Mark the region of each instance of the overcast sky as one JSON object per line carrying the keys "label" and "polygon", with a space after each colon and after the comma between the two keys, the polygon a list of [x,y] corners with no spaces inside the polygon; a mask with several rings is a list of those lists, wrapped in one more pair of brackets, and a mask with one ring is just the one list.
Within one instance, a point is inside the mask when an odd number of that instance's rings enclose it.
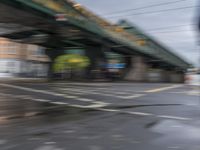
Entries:
{"label": "overcast sky", "polygon": [[[120,19],[126,19],[128,20],[137,26],[150,35],[154,37],[159,41],[171,49],[171,50],[187,60],[197,65],[198,64],[198,60],[200,53],[200,46],[197,45],[197,32],[195,28],[198,5],[198,0],[75,0],[79,3],[86,7],[93,12],[115,23]],[[146,8],[128,11],[125,10],[132,9],[140,8],[145,6]],[[175,9],[177,10],[172,10],[163,12],[154,12],[156,11],[162,11],[168,9]],[[160,4],[162,5],[154,7],[151,5],[156,5]],[[171,4],[165,4],[170,2]],[[124,12],[116,13],[120,11]],[[157,29],[161,27],[163,29]],[[154,13],[149,13],[153,11]],[[180,27],[179,25],[184,25]],[[182,9],[184,6],[185,9]],[[185,8],[186,7],[191,7],[189,8]],[[179,27],[173,27],[177,26]],[[172,3],[171,2],[176,2]]]}

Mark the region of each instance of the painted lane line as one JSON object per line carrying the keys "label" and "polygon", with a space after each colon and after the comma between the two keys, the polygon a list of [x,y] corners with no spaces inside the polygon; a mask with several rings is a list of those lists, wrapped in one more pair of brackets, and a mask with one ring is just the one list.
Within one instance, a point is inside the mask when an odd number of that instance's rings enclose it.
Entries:
{"label": "painted lane line", "polygon": [[122,112],[119,110],[115,109],[111,109],[101,108],[97,108],[96,110],[108,112]]}
{"label": "painted lane line", "polygon": [[126,99],[130,99],[137,98],[147,95],[145,94],[136,94],[134,95],[128,96],[124,96],[122,97],[121,95],[121,98]]}
{"label": "painted lane line", "polygon": [[103,93],[95,92],[95,90],[86,90],[72,89],[67,88],[63,89],[60,89],[66,91],[80,92],[84,94],[90,94],[101,95],[105,96],[114,97],[122,99],[131,99],[141,97],[145,95],[146,94],[136,94],[128,96],[120,96],[115,94]]}
{"label": "painted lane line", "polygon": [[40,113],[38,112],[28,112],[27,114],[26,112],[24,116],[27,117],[32,117],[37,115],[38,114]]}
{"label": "painted lane line", "polygon": [[61,85],[65,85],[78,86],[78,85],[81,86],[92,86],[97,87],[101,86],[99,87],[104,86],[110,86],[110,84],[106,83],[81,83],[75,82],[77,83],[58,83],[54,84],[53,82],[53,85],[59,85],[57,86]]}
{"label": "painted lane line", "polygon": [[32,117],[37,115],[41,112],[26,112],[28,113],[22,114],[8,115],[0,117],[0,121],[4,121],[15,118],[21,118],[28,117]]}
{"label": "painted lane line", "polygon": [[78,98],[79,101],[88,102],[93,102],[95,101],[87,98]]}
{"label": "painted lane line", "polygon": [[78,87],[79,88],[75,87],[68,87],[70,86],[62,88],[58,87],[61,89],[59,90],[66,91],[77,92],[73,94],[79,93],[77,95],[82,93],[82,95],[87,94],[96,94],[100,95],[109,96],[121,98],[123,99],[124,97],[121,95],[126,95],[124,96],[134,93],[144,93],[144,91],[137,91],[131,90],[127,90],[124,92],[122,92],[122,91],[118,89],[102,88],[94,88],[96,89],[92,88],[93,89],[89,88],[85,88],[87,87],[82,88]]}
{"label": "painted lane line", "polygon": [[173,147],[168,147],[168,149],[180,149],[182,147],[176,146],[171,146]]}
{"label": "painted lane line", "polygon": [[63,97],[73,99],[78,99],[78,97],[77,96],[67,95],[63,95]]}
{"label": "painted lane line", "polygon": [[107,106],[105,105],[100,104],[86,105],[87,106],[73,104],[69,104],[68,106],[77,108],[88,109],[99,108]]}
{"label": "painted lane line", "polygon": [[27,88],[19,86],[12,85],[8,84],[5,84],[1,83],[0,86],[8,87],[22,90],[27,91],[39,93],[51,95],[58,96],[63,96],[63,94],[61,94],[53,92],[42,90],[38,90],[31,88]]}
{"label": "painted lane line", "polygon": [[169,119],[182,120],[192,120],[192,118],[187,118],[175,116],[161,115],[157,115],[157,117],[162,118]]}
{"label": "painted lane line", "polygon": [[185,85],[173,85],[171,86],[163,87],[149,90],[145,91],[147,93],[152,93],[159,92],[167,90],[176,88],[184,86]]}
{"label": "painted lane line", "polygon": [[8,94],[0,93],[0,95],[8,96],[14,98],[18,98],[22,99],[35,101],[42,102],[50,102],[50,100],[44,99],[40,99],[34,98],[28,95],[18,95]]}
{"label": "painted lane line", "polygon": [[0,145],[6,144],[8,141],[4,139],[0,139]]}
{"label": "painted lane line", "polygon": [[[1,83],[0,86],[8,87],[22,90],[27,91],[39,93],[50,95],[57,96],[65,98],[70,98],[76,100],[82,101],[81,98],[80,98],[77,96],[72,96],[64,94],[62,94],[54,92],[46,91],[42,90],[38,90],[30,88],[26,88],[24,87],[18,86],[7,84],[5,84]],[[95,100],[94,100],[90,100],[90,102],[99,102]],[[83,101],[85,101],[84,99]]]}
{"label": "painted lane line", "polygon": [[50,100],[44,99],[36,99],[32,98],[31,100],[41,102],[50,102]]}
{"label": "painted lane line", "polygon": [[[55,102],[55,101],[53,102],[49,101],[49,102],[53,104],[60,105],[66,105],[72,107],[87,109],[93,109],[101,111],[110,112],[126,113],[127,114],[143,116],[153,116],[161,118],[170,119],[180,120],[184,121],[188,120],[192,120],[192,118],[187,118],[175,116],[161,115],[157,115],[149,113],[140,112],[124,111],[119,110],[115,109],[110,109],[102,108],[109,105],[109,103],[99,102],[96,104],[89,105],[85,106],[82,105],[70,104],[63,102]],[[24,115],[26,116],[33,116],[38,113],[37,112],[34,112],[30,113]],[[0,121],[4,121],[8,119],[8,117],[0,117]],[[43,101],[47,101],[49,100],[36,99],[32,99],[32,100]],[[3,94],[5,95],[9,95],[9,96],[12,94]],[[12,95],[13,97],[15,96],[13,95]],[[1,92],[0,95],[2,94]]]}
{"label": "painted lane line", "polygon": [[125,112],[125,113],[134,115],[145,116],[156,116],[154,114],[148,113],[139,112],[135,112],[127,111],[129,112]]}
{"label": "painted lane line", "polygon": [[4,116],[0,116],[0,122],[2,122],[6,120],[8,118]]}
{"label": "painted lane line", "polygon": [[[32,96],[26,95],[16,95],[15,98],[24,99],[32,99]],[[13,95],[12,95],[10,96],[15,96]]]}
{"label": "painted lane line", "polygon": [[[111,103],[107,103],[98,101],[94,101],[90,100],[91,99],[83,99],[83,100],[88,102],[89,101],[91,102],[92,101],[92,103],[95,103],[93,104],[84,106],[82,105],[71,104],[64,102],[60,102],[52,101],[44,99],[38,99],[30,98],[29,96],[29,100],[40,102],[48,102],[52,104],[59,105],[65,105],[73,107],[84,108],[98,108],[107,106]],[[28,97],[25,95],[20,95],[19,97],[23,99],[25,99]],[[8,95],[14,97],[13,98],[17,96],[10,94]],[[9,94],[5,94],[7,95]]]}
{"label": "painted lane line", "polygon": [[101,103],[103,104],[95,104],[84,106],[82,107],[87,108],[99,108],[104,107],[109,105],[105,104]]}
{"label": "painted lane line", "polygon": [[63,105],[68,105],[68,103],[62,102],[58,102],[54,101],[49,103],[52,103],[50,104]]}
{"label": "painted lane line", "polygon": [[175,120],[188,121],[193,119],[191,118],[187,118],[175,116],[160,115],[158,115],[149,113],[139,112],[124,111],[122,111],[117,109],[113,109],[99,108],[94,109],[96,110],[108,112],[115,112],[128,114],[142,116],[150,116],[162,118]]}
{"label": "painted lane line", "polygon": [[[49,145],[56,144],[56,142],[46,142],[43,144]],[[56,150],[58,150],[57,148]]]}
{"label": "painted lane line", "polygon": [[69,107],[80,108],[84,108],[83,105],[72,104],[68,104]]}

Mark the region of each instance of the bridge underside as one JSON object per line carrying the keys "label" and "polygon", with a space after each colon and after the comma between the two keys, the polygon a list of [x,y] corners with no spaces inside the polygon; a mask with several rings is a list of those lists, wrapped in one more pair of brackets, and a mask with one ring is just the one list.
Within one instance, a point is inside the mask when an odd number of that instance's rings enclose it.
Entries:
{"label": "bridge underside", "polygon": [[[103,38],[67,22],[56,21],[55,16],[51,16],[35,10],[21,6],[19,10],[19,6],[11,5],[7,5],[0,2],[0,36],[11,39],[14,41],[19,42],[39,45],[43,46],[47,48],[47,53],[53,61],[57,56],[58,56],[64,53],[64,50],[74,47],[84,48],[87,50],[87,54],[92,62],[92,69],[95,69],[96,58],[100,58],[104,61],[106,61],[103,56],[105,52],[112,51],[118,53],[123,54],[127,62],[126,69],[124,77],[128,80],[143,81],[147,80],[147,73],[150,68],[158,70],[174,71],[182,75],[185,70],[182,68],[177,68],[171,64],[162,61],[152,56],[148,56],[142,53],[133,50],[126,46],[118,44],[113,41],[109,39]],[[168,81],[167,79],[163,79],[159,81]],[[139,56],[141,59],[136,58],[135,56]],[[177,80],[175,81],[180,81],[180,78]]]}

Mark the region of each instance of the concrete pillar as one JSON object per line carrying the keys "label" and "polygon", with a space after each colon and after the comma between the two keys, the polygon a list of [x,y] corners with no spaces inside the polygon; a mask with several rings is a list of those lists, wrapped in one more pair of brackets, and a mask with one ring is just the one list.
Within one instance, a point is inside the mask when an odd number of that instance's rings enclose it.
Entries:
{"label": "concrete pillar", "polygon": [[64,54],[64,49],[60,48],[47,48],[46,50],[46,54],[50,59],[51,60],[48,65],[49,66],[48,69],[48,78],[49,80],[53,79],[53,67],[55,58],[59,56]]}
{"label": "concrete pillar", "polygon": [[143,57],[141,56],[133,56],[131,59],[131,64],[129,70],[129,71],[125,77],[125,80],[129,80],[133,81],[142,82],[147,80],[147,72],[148,66],[145,62]]}
{"label": "concrete pillar", "polygon": [[169,76],[170,79],[169,79],[171,83],[184,83],[184,74],[185,73],[181,72],[170,71]]}
{"label": "concrete pillar", "polygon": [[86,70],[86,78],[94,79],[95,78],[100,78],[98,77],[101,72],[101,70],[105,64],[107,60],[106,61],[105,51],[109,49],[106,49],[106,47],[98,45],[94,46],[87,46],[85,49],[85,55],[89,58],[90,62],[90,64],[88,68]]}
{"label": "concrete pillar", "polygon": [[161,69],[156,69],[152,68],[148,70],[147,76],[147,80],[150,82],[167,82],[167,79],[168,81],[166,74],[167,76],[167,72],[165,70]]}

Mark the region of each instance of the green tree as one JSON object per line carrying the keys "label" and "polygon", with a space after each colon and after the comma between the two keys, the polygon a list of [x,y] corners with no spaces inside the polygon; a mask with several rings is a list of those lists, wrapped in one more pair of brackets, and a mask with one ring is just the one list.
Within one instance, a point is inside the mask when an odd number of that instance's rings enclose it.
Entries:
{"label": "green tree", "polygon": [[64,55],[58,56],[55,60],[55,62],[53,68],[54,72],[57,73],[61,73],[66,74],[66,72],[70,71],[71,76],[73,72],[73,71],[80,70],[81,70],[85,68],[89,65],[89,61],[88,57],[77,54],[66,54]]}

